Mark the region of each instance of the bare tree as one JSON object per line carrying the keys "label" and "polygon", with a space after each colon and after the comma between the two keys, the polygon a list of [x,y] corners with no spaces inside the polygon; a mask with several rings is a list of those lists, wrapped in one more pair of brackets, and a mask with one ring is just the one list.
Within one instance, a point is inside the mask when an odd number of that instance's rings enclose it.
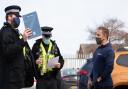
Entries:
{"label": "bare tree", "polygon": [[[104,23],[99,26],[103,26],[109,29],[110,33],[110,38],[109,38],[111,42],[116,42],[114,41],[118,42],[123,40],[126,35],[126,32],[123,30],[125,26],[124,24],[125,23],[120,20],[111,18],[112,19],[107,19],[107,20],[103,22]],[[95,29],[88,28],[88,31],[90,34],[89,38],[92,39],[96,38],[95,37]]]}
{"label": "bare tree", "polygon": [[126,46],[128,46],[128,33],[123,37],[125,37],[124,40]]}
{"label": "bare tree", "polygon": [[[108,28],[110,33],[108,34],[110,34],[109,39],[113,44],[114,45],[112,45],[115,50],[118,50],[116,49],[121,48],[128,45],[128,35],[124,30],[125,26],[124,22],[123,22],[120,20],[111,18],[106,20],[99,26],[102,26]],[[97,48],[96,44],[92,44],[94,45],[88,44],[90,45],[84,44],[86,45],[82,45],[85,47],[82,47],[83,52],[84,50],[83,54],[89,54],[93,52],[95,52],[93,51]],[[87,29],[90,35],[89,36],[90,41],[91,40],[95,40],[95,33],[97,26],[93,27],[95,28],[90,28],[88,27]]]}

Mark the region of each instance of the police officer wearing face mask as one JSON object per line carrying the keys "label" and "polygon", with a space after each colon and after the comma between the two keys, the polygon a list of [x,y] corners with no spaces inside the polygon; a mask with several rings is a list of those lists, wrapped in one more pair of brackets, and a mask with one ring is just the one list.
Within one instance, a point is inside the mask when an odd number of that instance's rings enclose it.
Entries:
{"label": "police officer wearing face mask", "polygon": [[[42,31],[42,39],[38,39],[34,45],[32,49],[32,50],[34,57],[36,65],[36,67],[38,71],[38,77],[36,78],[37,80],[36,89],[61,89],[56,87],[58,87],[58,81],[60,77],[58,79],[59,73],[60,75],[60,70],[63,66],[64,62],[63,57],[62,57],[58,47],[56,43],[50,39],[52,35],[51,32],[54,29],[51,27],[47,27],[48,26],[44,27],[41,27]],[[58,56],[59,58],[59,62],[53,65],[55,66],[52,68],[47,68],[48,59],[49,60],[53,58]],[[59,82],[61,82],[60,80]]]}
{"label": "police officer wearing face mask", "polygon": [[112,79],[111,74],[113,70],[114,60],[114,51],[112,47],[110,42],[109,41],[109,30],[107,28],[103,27],[98,27],[96,31],[96,41],[97,45],[99,45],[95,52],[94,51],[93,60],[93,67],[88,83],[89,88],[88,86],[89,89],[90,89],[90,86],[92,86],[93,83],[94,89],[113,89],[113,83]]}
{"label": "police officer wearing face mask", "polygon": [[31,36],[31,31],[29,29],[25,29],[23,33],[23,38],[20,38],[20,34],[18,28],[18,27],[20,24],[20,17],[21,17],[19,13],[21,10],[21,8],[20,7],[16,5],[12,5],[5,8],[6,17],[6,21],[0,31],[0,57],[2,57],[0,61],[3,64],[1,68],[2,70],[2,72],[0,76],[0,89],[22,89],[20,88],[24,87],[24,60],[23,49],[27,42],[28,37]]}

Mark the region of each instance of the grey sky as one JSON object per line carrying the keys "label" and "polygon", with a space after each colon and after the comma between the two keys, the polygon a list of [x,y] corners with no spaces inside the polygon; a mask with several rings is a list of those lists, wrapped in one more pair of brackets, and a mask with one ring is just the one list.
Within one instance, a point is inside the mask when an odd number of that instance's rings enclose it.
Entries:
{"label": "grey sky", "polygon": [[[39,19],[40,25],[43,26],[50,26],[54,27],[53,34],[53,39],[55,39],[59,46],[62,53],[65,54],[74,54],[79,48],[80,43],[89,43],[88,39],[87,41],[88,35],[86,29],[88,26],[92,27],[98,25],[104,21],[105,19],[112,18],[112,17],[117,18],[123,21],[127,24],[128,24],[128,10],[127,12],[128,4],[128,0],[0,0],[0,15],[1,13],[0,20],[0,25],[1,27],[3,23],[5,18],[4,8],[9,5],[14,5],[12,4],[20,5],[22,8],[21,14],[25,14],[33,11],[37,11]],[[31,44],[34,42],[30,41]],[[21,26],[23,25],[22,23]]]}

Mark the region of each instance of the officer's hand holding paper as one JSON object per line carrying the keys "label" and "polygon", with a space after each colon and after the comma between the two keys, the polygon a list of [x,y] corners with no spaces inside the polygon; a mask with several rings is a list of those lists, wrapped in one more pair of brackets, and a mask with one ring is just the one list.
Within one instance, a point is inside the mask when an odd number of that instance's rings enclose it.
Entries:
{"label": "officer's hand holding paper", "polygon": [[60,65],[59,60],[59,56],[56,57],[52,59],[48,60],[47,68],[55,68],[55,65]]}
{"label": "officer's hand holding paper", "polygon": [[54,67],[59,69],[61,66],[61,64],[60,63],[57,63],[53,66],[56,66]]}

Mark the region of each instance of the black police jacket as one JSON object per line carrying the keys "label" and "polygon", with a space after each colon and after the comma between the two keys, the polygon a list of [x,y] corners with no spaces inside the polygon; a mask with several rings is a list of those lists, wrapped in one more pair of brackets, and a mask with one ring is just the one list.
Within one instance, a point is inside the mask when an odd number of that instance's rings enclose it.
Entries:
{"label": "black police jacket", "polygon": [[[62,66],[58,69],[56,68],[52,69],[54,70],[47,73],[42,76],[41,77],[40,72],[38,68],[38,65],[36,65],[37,73],[37,77],[36,78],[38,81],[38,78],[45,78],[43,79],[47,78],[45,79],[50,78],[56,78],[57,79],[59,72],[60,74],[60,69],[63,67],[64,63],[63,57],[62,56],[56,43],[54,43],[56,42],[51,40],[52,43],[54,47],[52,47],[52,54],[53,54],[56,56],[54,57],[59,56],[59,62],[61,65]],[[49,46],[44,44],[42,40],[43,39],[38,39],[34,45],[32,49],[32,51],[35,61],[37,60],[40,54],[40,43],[42,42],[44,47],[47,53],[47,51]]]}
{"label": "black police jacket", "polygon": [[[1,74],[4,79],[4,81],[2,81],[3,85],[3,87],[7,87],[2,89],[9,89],[9,86],[13,86],[14,85],[15,87],[15,85],[19,87],[23,87],[24,85],[24,62],[23,47],[25,46],[26,42],[24,42],[24,40],[19,38],[19,34],[18,29],[14,29],[7,23],[5,23],[0,32],[0,57],[3,57],[1,58],[2,64],[3,62],[2,68],[4,68],[2,74]],[[13,85],[11,85],[12,83]]]}

